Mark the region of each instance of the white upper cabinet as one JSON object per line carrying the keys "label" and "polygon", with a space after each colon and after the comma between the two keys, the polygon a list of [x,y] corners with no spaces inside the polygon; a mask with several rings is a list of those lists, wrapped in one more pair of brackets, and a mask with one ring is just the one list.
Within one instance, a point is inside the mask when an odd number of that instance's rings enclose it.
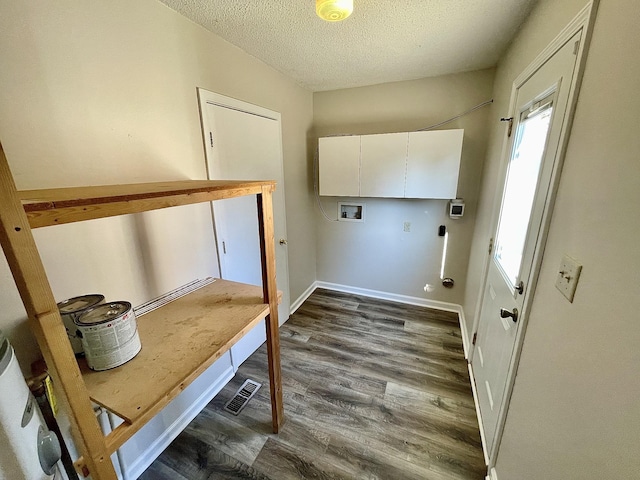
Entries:
{"label": "white upper cabinet", "polygon": [[320,195],[401,198],[456,199],[464,129],[431,131],[319,138]]}
{"label": "white upper cabinet", "polygon": [[360,197],[383,197],[400,198],[404,197],[408,133],[391,133],[393,134],[370,135],[361,136]]}
{"label": "white upper cabinet", "polygon": [[335,137],[319,138],[319,194],[327,196],[360,196],[360,185],[359,181],[360,171],[360,152],[361,136],[339,136]]}
{"label": "white upper cabinet", "polygon": [[456,130],[448,130],[417,132],[409,132],[408,137],[408,147],[406,177],[405,198],[412,198],[452,199],[456,198],[464,129]]}

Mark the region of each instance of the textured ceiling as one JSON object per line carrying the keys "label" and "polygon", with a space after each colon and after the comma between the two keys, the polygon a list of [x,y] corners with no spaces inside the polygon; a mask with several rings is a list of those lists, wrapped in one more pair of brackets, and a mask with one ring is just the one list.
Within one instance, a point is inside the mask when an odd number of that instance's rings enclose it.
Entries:
{"label": "textured ceiling", "polygon": [[331,23],[320,20],[315,14],[315,0],[159,0],[168,6],[292,78],[302,86],[313,91],[329,90],[413,79],[487,68],[494,65],[537,0],[354,0],[354,13],[343,22]]}

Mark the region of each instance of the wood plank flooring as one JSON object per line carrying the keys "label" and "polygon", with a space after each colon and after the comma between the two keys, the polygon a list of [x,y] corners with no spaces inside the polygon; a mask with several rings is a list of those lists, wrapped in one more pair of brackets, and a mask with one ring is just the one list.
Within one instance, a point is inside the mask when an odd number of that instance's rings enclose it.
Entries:
{"label": "wood plank flooring", "polygon": [[[486,474],[473,398],[456,314],[325,290],[318,288],[281,329],[282,373],[286,422],[280,434],[272,435],[268,383],[266,349],[264,345],[241,366],[235,377],[161,455],[140,478],[146,480],[254,479],[268,480],[311,479],[482,480]],[[237,418],[222,409],[247,377],[264,385]]]}

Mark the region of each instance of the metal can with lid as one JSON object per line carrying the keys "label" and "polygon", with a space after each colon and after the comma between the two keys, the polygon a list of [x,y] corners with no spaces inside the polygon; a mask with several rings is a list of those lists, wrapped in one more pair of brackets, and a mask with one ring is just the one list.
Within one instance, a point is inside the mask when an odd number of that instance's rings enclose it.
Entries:
{"label": "metal can with lid", "polygon": [[127,362],[136,356],[141,349],[141,343],[139,338],[134,310],[129,302],[117,301],[103,304],[89,309],[76,319],[75,324],[80,332],[87,362],[90,368],[97,371],[105,370],[117,367]]}
{"label": "metal can with lid", "polygon": [[71,298],[58,303],[57,305],[71,345],[76,356],[81,356],[84,352],[81,338],[78,334],[78,330],[76,326],[75,321],[85,312],[89,309],[103,303],[105,298],[102,294],[89,294]]}

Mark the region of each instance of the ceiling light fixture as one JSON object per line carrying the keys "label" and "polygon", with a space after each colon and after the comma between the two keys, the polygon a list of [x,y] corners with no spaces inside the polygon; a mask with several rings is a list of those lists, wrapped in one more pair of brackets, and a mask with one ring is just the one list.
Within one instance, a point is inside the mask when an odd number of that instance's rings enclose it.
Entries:
{"label": "ceiling light fixture", "polygon": [[316,0],[316,12],[319,17],[326,21],[333,22],[341,21],[347,18],[353,11],[353,0]]}

